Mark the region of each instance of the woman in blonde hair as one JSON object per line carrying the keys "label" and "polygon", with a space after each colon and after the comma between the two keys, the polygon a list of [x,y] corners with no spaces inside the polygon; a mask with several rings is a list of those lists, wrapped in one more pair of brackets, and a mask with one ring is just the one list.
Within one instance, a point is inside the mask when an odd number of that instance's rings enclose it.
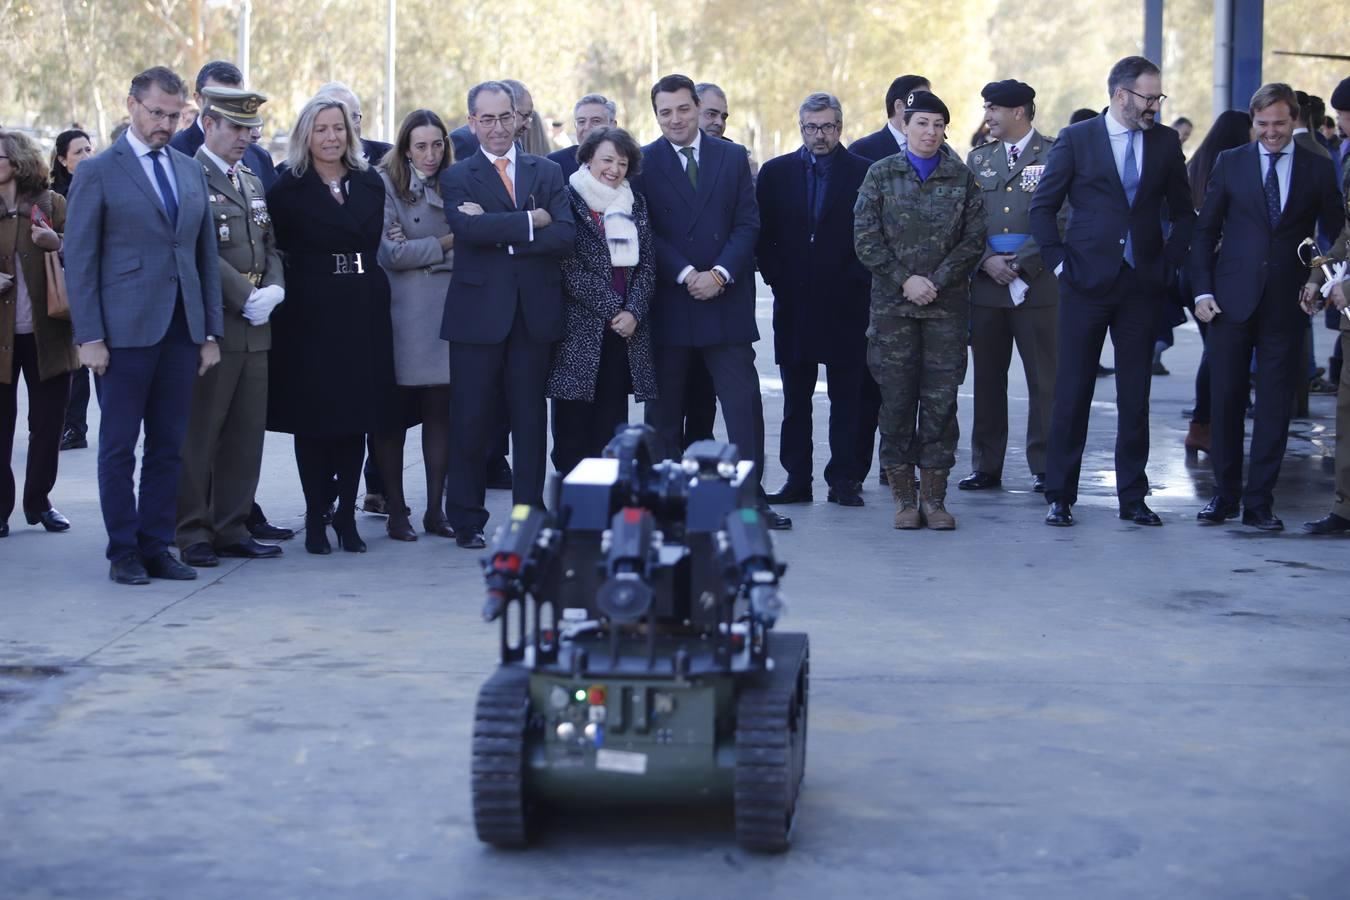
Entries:
{"label": "woman in blonde hair", "polygon": [[0,130],[0,461],[0,538],[9,534],[8,518],[15,505],[15,482],[10,466],[16,424],[18,379],[21,372],[27,387],[29,443],[23,497],[25,521],[54,532],[68,530],[70,522],[50,504],[49,495],[56,481],[59,449],[72,372],[78,365],[70,322],[48,316],[45,253],[61,249],[65,218],[65,199],[48,188],[48,168],[37,145],[23,133]]}
{"label": "woman in blonde hair", "polygon": [[324,523],[331,487],[336,480],[338,505],[331,521],[341,550],[364,553],[366,546],[355,529],[355,506],[366,434],[389,434],[402,426],[401,406],[394,375],[389,283],[377,259],[383,223],[385,189],[380,178],[364,161],[348,107],[340,100],[321,94],[303,107],[290,138],[287,166],[266,196],[279,248],[285,256],[286,300],[272,316],[273,336],[269,365],[268,430],[294,434],[297,465],[306,501],[306,550],[321,554],[331,552]]}

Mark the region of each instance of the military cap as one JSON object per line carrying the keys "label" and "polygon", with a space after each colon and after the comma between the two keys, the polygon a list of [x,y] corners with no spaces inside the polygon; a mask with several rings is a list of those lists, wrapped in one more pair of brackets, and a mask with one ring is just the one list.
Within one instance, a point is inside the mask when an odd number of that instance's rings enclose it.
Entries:
{"label": "military cap", "polygon": [[201,92],[206,101],[202,113],[212,112],[237,125],[249,127],[260,127],[263,123],[258,108],[267,101],[267,97],[257,92],[231,87],[205,87]]}
{"label": "military cap", "polygon": [[981,95],[985,101],[996,106],[1011,108],[1025,106],[1035,98],[1035,90],[1027,84],[1011,79],[987,83],[982,90]]}
{"label": "military cap", "polygon": [[1350,110],[1350,78],[1346,78],[1341,81],[1334,90],[1330,99],[1330,106],[1336,110]]}
{"label": "military cap", "polygon": [[936,114],[940,114],[945,122],[950,122],[950,116],[947,106],[933,92],[920,90],[911,92],[906,101],[906,113],[913,113],[922,112]]}

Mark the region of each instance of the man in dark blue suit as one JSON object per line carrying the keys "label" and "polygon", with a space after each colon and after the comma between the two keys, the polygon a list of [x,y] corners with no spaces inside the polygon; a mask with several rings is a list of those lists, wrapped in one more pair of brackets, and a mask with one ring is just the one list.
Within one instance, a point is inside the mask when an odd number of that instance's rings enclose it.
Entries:
{"label": "man in dark blue suit", "polygon": [[[653,86],[650,97],[663,137],[643,148],[644,171],[637,186],[646,195],[654,236],[658,282],[650,313],[659,393],[657,428],[668,453],[677,457],[682,451],[683,405],[691,364],[701,358],[709,368],[731,442],[755,465],[755,483],[762,482],[764,458],[763,407],[753,345],[759,336],[755,321],[754,255],[760,222],[746,151],[736,144],[705,137],[698,127],[699,107],[694,83],[685,75],[667,75]],[[773,513],[763,502],[762,509],[770,528],[790,528],[791,520]]]}
{"label": "man in dark blue suit", "polygon": [[[1115,348],[1118,422],[1115,461],[1119,517],[1143,525],[1162,525],[1162,521],[1144,502],[1149,489],[1146,471],[1149,446],[1149,400],[1156,321],[1170,275],[1184,259],[1195,220],[1185,161],[1176,132],[1155,122],[1163,101],[1160,69],[1148,59],[1134,56],[1116,62],[1107,78],[1111,104],[1104,115],[1068,127],[1059,134],[1030,206],[1030,227],[1046,265],[1059,274],[1060,302],[1057,373],[1046,470],[1047,525],[1072,526],[1099,356],[1108,328]],[[1056,216],[1067,199],[1071,208],[1066,232],[1061,236]],[[1163,218],[1171,220],[1170,234],[1164,243]]]}
{"label": "man in dark blue suit", "polygon": [[459,546],[473,550],[485,546],[485,465],[500,385],[506,404],[514,458],[513,501],[542,508],[546,459],[547,421],[545,386],[554,343],[564,335],[564,303],[559,262],[574,249],[575,225],[560,169],[548,160],[523,153],[513,143],[517,117],[510,88],[500,82],[485,82],[468,91],[470,122],[481,143],[480,151],[443,172],[440,179],[446,217],[455,237],[456,265],[447,294],[441,337],[450,342],[451,414],[455,424],[447,489],[447,513]]}
{"label": "man in dark blue suit", "polygon": [[615,103],[599,93],[590,93],[581,98],[575,103],[573,118],[576,130],[576,145],[563,148],[548,154],[547,158],[560,166],[565,181],[580,168],[576,157],[577,147],[582,144],[590,133],[598,128],[616,127],[617,108]]}
{"label": "man in dark blue suit", "polygon": [[812,498],[812,410],[819,365],[825,365],[830,403],[829,422],[830,459],[824,471],[829,501],[846,506],[863,506],[858,483],[858,413],[865,367],[871,277],[854,252],[854,203],[870,163],[839,146],[844,117],[838,99],[826,92],[809,95],[798,110],[803,147],[764,163],[755,185],[762,222],[756,253],[761,274],[773,290],[775,354],[783,381],[784,411],[779,457],[787,473],[787,483],[768,499],[776,503],[809,502]]}
{"label": "man in dark blue suit", "polygon": [[479,150],[479,142],[468,122],[450,132],[450,137],[456,161],[467,159]]}
{"label": "man in dark blue suit", "polygon": [[[1273,491],[1285,451],[1294,397],[1304,379],[1303,340],[1308,324],[1308,314],[1295,302],[1307,272],[1298,255],[1299,244],[1321,227],[1322,233],[1337,234],[1345,219],[1332,161],[1293,140],[1300,110],[1294,90],[1286,84],[1266,84],[1253,95],[1250,110],[1258,141],[1220,154],[1211,172],[1190,255],[1189,272],[1196,294],[1195,318],[1209,324],[1206,346],[1210,369],[1212,404],[1211,458],[1215,476],[1215,496],[1196,518],[1215,525],[1238,515],[1240,498],[1243,523],[1267,531],[1281,531],[1284,525],[1273,513]],[[1246,404],[1253,348],[1257,352],[1256,397],[1249,467],[1245,490],[1242,481]]]}
{"label": "man in dark blue suit", "polygon": [[[886,92],[885,103],[887,120],[881,129],[854,142],[848,148],[849,152],[870,162],[874,162],[903,151],[906,141],[903,130],[907,96],[915,90],[932,90],[929,80],[922,75],[910,74],[895,78]],[[858,436],[855,444],[857,455],[857,478],[860,483],[865,480],[871,468],[876,439],[881,401],[880,388],[864,364],[857,420]],[[881,474],[881,483],[887,483],[884,470]]]}
{"label": "man in dark blue suit", "polygon": [[[151,577],[194,580],[197,573],[174,557],[168,548],[174,543],[182,445],[185,440],[195,378],[220,362],[219,339],[224,332],[217,238],[202,164],[167,146],[186,101],[183,81],[167,68],[155,66],[133,78],[127,103],[131,127],[107,151],[82,163],[70,192],[64,248],[73,324],[81,362],[98,377],[102,410],[98,459],[99,494],[108,540],[111,579],[120,584],[146,584]],[[142,427],[145,435],[138,495],[133,482]]]}
{"label": "man in dark blue suit", "polygon": [[[206,63],[196,75],[194,98],[198,109],[204,108],[205,100],[202,89],[210,87],[242,88],[243,84],[242,74],[236,65],[225,61],[217,60]],[[256,143],[252,143],[244,152],[243,162],[263,183],[264,189],[269,188],[276,179],[274,164],[268,152]],[[169,146],[190,157],[194,156],[204,142],[203,127],[199,116],[192,124],[178,131],[169,142]]]}

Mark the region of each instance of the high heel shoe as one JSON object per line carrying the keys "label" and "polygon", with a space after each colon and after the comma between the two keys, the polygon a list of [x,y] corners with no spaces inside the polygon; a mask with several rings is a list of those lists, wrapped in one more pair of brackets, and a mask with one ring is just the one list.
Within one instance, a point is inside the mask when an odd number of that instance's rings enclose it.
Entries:
{"label": "high heel shoe", "polygon": [[386,530],[390,538],[397,541],[414,542],[418,540],[417,534],[411,525],[408,515],[398,515],[390,513],[386,522]]}
{"label": "high heel shoe", "polygon": [[1185,451],[1189,454],[1195,454],[1199,452],[1210,453],[1211,435],[1211,428],[1210,424],[1191,423],[1184,441]]}
{"label": "high heel shoe", "polygon": [[345,510],[339,509],[334,516],[332,525],[337,537],[337,543],[339,548],[346,552],[357,553],[363,553],[367,551],[367,546],[357,531],[356,527],[354,510]]}
{"label": "high heel shoe", "polygon": [[327,536],[325,516],[321,514],[305,514],[305,536],[304,543],[306,551],[312,554],[325,555],[332,553],[332,548]]}
{"label": "high heel shoe", "polygon": [[449,522],[443,514],[438,512],[428,512],[423,519],[424,531],[430,535],[435,535],[447,538],[455,538],[455,533]]}

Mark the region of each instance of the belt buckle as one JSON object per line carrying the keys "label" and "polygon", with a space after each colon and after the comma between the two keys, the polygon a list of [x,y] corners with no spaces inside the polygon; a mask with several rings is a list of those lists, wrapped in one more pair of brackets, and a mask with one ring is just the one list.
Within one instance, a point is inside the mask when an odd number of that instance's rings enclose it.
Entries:
{"label": "belt buckle", "polygon": [[360,251],[355,253],[333,253],[335,268],[332,274],[336,275],[365,274],[363,262],[363,255]]}

